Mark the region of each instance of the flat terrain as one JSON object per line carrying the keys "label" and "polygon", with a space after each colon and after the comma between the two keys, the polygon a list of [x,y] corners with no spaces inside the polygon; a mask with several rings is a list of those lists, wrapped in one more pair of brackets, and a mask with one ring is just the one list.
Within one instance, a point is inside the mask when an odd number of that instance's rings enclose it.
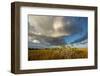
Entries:
{"label": "flat terrain", "polygon": [[29,49],[28,52],[28,60],[52,60],[55,59],[53,60],[58,59],[73,59],[86,58],[88,57],[88,49],[86,48],[49,48],[47,49]]}

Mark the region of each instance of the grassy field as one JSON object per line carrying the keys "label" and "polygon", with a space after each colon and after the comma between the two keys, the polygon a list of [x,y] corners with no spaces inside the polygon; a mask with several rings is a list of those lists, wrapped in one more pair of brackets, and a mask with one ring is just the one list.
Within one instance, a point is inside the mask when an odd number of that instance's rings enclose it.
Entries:
{"label": "grassy field", "polygon": [[55,59],[53,60],[58,59],[73,59],[86,58],[88,57],[88,49],[86,48],[51,48],[47,49],[40,49],[32,50],[34,49],[29,49],[28,54],[28,60],[52,60]]}

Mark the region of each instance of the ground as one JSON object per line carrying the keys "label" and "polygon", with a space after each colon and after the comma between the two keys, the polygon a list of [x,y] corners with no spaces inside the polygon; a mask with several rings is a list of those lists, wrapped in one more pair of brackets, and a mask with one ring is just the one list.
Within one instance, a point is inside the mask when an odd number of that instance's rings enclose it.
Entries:
{"label": "ground", "polygon": [[88,49],[86,48],[47,48],[49,49],[45,48],[47,49],[29,49],[28,54],[28,60],[47,60],[60,59],[73,59],[86,58],[88,57]]}

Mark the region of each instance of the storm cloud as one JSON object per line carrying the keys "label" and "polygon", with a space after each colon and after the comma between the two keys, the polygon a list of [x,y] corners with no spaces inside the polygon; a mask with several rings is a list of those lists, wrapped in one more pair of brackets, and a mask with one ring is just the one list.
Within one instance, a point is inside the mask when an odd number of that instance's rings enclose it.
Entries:
{"label": "storm cloud", "polygon": [[[60,45],[75,44],[80,43],[85,40],[87,40],[88,36],[88,18],[86,17],[81,17],[65,16],[45,16],[39,15],[41,16],[37,15],[38,16],[34,15],[29,15],[28,18],[28,45],[29,43],[28,47],[30,48],[34,48],[34,47],[38,48],[42,48],[49,47],[55,45]],[[88,44],[83,44],[86,45]]]}

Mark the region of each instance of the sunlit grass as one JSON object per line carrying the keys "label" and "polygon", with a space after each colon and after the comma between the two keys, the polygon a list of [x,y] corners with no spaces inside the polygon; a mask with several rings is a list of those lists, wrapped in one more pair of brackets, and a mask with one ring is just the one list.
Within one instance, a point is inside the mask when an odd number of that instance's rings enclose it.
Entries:
{"label": "sunlit grass", "polygon": [[32,50],[33,49],[29,50],[28,55],[28,60],[46,60],[59,59],[76,59],[83,58],[87,58],[88,56],[87,48],[50,48],[46,49],[42,49]]}

